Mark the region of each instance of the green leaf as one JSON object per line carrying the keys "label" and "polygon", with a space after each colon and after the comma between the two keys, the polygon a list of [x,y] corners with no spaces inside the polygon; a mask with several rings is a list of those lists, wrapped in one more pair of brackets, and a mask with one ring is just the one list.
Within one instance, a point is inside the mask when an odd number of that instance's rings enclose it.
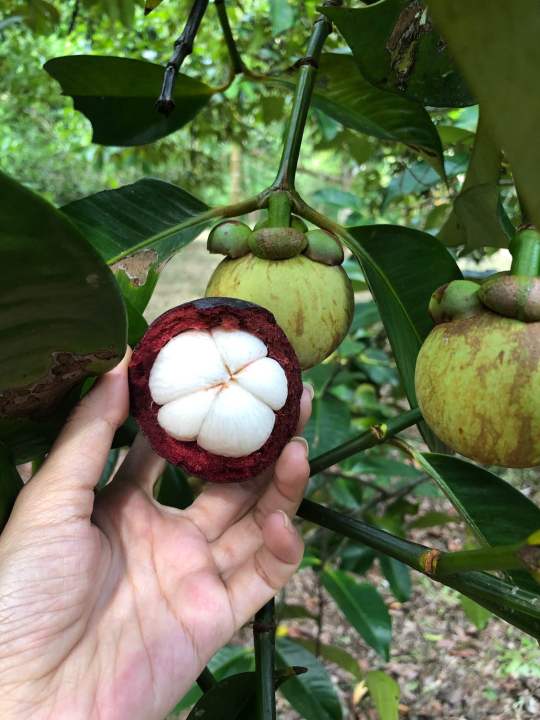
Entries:
{"label": "green leaf", "polygon": [[107,15],[111,20],[120,22],[127,27],[131,26],[133,22],[135,2],[139,0],[83,0],[84,4],[91,6],[97,6],[101,12]]}
{"label": "green leaf", "polygon": [[[252,650],[243,646],[239,646],[227,645],[215,654],[208,664],[208,667],[217,681],[253,670],[254,666],[254,658]],[[194,684],[190,690],[177,705],[174,712],[179,713],[191,706],[203,695],[197,684]]]}
{"label": "green leaf", "polygon": [[323,453],[344,442],[351,434],[349,405],[341,400],[330,395],[322,398],[314,398],[312,414],[304,433],[310,448],[310,456],[315,456]]}
{"label": "green leaf", "polygon": [[321,575],[323,585],[332,596],[347,619],[368,644],[373,648],[384,658],[388,661],[391,637],[391,619],[385,604],[378,592],[370,583],[359,583],[344,571],[325,568]]}
{"label": "green leaf", "polygon": [[[412,406],[416,406],[414,375],[417,355],[423,341],[432,328],[432,322],[427,310],[432,292],[438,287],[452,280],[461,278],[461,272],[449,252],[431,235],[407,228],[389,225],[360,226],[348,230],[353,239],[347,243],[361,264],[380,312],[401,376],[408,399]],[[431,447],[439,447],[439,443],[430,431],[424,427],[424,436],[429,442]]]}
{"label": "green leaf", "polygon": [[477,603],[465,596],[460,594],[459,596],[459,600],[465,614],[471,623],[473,623],[478,630],[483,630],[487,625],[492,615],[490,612]]}
{"label": "green leaf", "polygon": [[448,44],[451,53],[480,104],[483,116],[496,145],[503,149],[511,167],[514,178],[533,222],[540,226],[540,159],[537,139],[540,114],[540,97],[538,91],[538,77],[540,73],[540,17],[537,0],[522,0],[518,2],[503,0],[476,0],[466,3],[459,0],[426,0],[434,22]]}
{"label": "green leaf", "polygon": [[[375,88],[363,78],[351,56],[339,54],[325,54],[322,58],[314,92],[313,105],[350,129],[384,140],[404,143],[415,151],[423,154],[442,176],[444,172],[440,138],[428,113],[418,104]],[[289,87],[295,86],[293,80],[288,78],[272,79],[272,83]]]}
{"label": "green leaf", "polygon": [[[428,163],[422,162],[414,162],[407,166],[404,170],[393,177],[385,191],[384,199],[381,210],[386,209],[390,202],[409,195],[423,193],[441,182],[441,177]],[[460,154],[446,160],[445,167],[447,178],[454,177],[458,174],[465,171],[468,159],[466,155]]]}
{"label": "green leaf", "polygon": [[342,716],[341,706],[328,673],[313,654],[294,641],[286,639],[277,639],[276,644],[276,656],[281,665],[286,667],[298,666],[307,668],[308,672],[290,679],[279,690],[295,710],[306,720],[341,720]]}
{"label": "green leaf", "polygon": [[493,142],[482,113],[479,119],[478,127],[466,176],[459,195],[455,198],[453,208],[438,236],[439,240],[448,246],[463,245],[467,251],[486,246],[497,247],[507,247],[513,235],[513,229],[502,205],[498,183],[501,170],[501,152]]}
{"label": "green leaf", "polygon": [[2,531],[9,518],[12,509],[18,494],[22,488],[23,484],[8,450],[4,445],[0,444],[0,532]]}
{"label": "green leaf", "polygon": [[204,693],[188,716],[188,720],[249,720],[254,717],[256,712],[255,701],[255,672],[249,672],[236,675],[224,679],[217,683],[216,686]]}
{"label": "green leaf", "polygon": [[332,645],[321,643],[317,646],[317,642],[313,639],[295,638],[294,642],[299,644],[310,652],[315,655],[318,649],[318,655],[325,660],[334,663],[352,675],[356,680],[361,681],[365,677],[359,665],[358,659],[342,648]]}
{"label": "green leaf", "polygon": [[365,78],[379,88],[403,95],[424,105],[447,108],[471,105],[475,102],[439,36],[434,30],[422,2],[407,0],[387,0],[357,9],[339,8],[324,8],[323,12],[336,24],[352,51],[355,59]]}
{"label": "green leaf", "polygon": [[187,228],[176,230],[177,225],[204,212],[208,207],[189,193],[174,185],[156,179],[146,178],[117,189],[100,192],[70,203],[62,208],[87,239],[99,252],[105,261],[110,262],[117,256],[136,247],[140,243],[155,236],[155,242],[148,247],[131,255],[113,265],[123,294],[139,312],[143,311],[150,299],[159,275],[159,269],[171,256],[192,241],[210,221],[206,220]]}
{"label": "green leaf", "polygon": [[169,116],[157,113],[154,102],[159,95],[163,77],[163,68],[149,62],[118,57],[92,56],[79,55],[54,58],[46,63],[44,68],[61,86],[64,95],[70,95],[74,101],[74,107],[89,119],[93,128],[93,142],[104,145],[127,146],[147,144],[172,133],[191,121],[208,102],[214,91],[208,86],[183,74],[178,75],[174,93],[175,109]]}
{"label": "green leaf", "polygon": [[48,34],[53,32],[58,25],[61,18],[58,9],[51,3],[44,0],[26,0],[25,5],[17,10],[24,20],[25,24],[36,34]]}
{"label": "green leaf", "polygon": [[387,580],[394,597],[400,602],[405,602],[410,599],[411,593],[411,583],[410,570],[406,565],[395,559],[384,555],[379,555],[379,561],[383,573]]}
{"label": "green leaf", "polygon": [[144,12],[145,16],[149,14],[160,5],[163,0],[145,0]]}
{"label": "green leaf", "polygon": [[108,454],[107,459],[105,466],[102,471],[100,478],[96,486],[96,491],[103,489],[108,483],[111,480],[112,474],[118,462],[119,456],[119,449],[115,448],[110,450]]}
{"label": "green leaf", "polygon": [[317,619],[315,615],[309,611],[304,606],[296,604],[285,604],[278,607],[278,616],[280,621],[303,619],[308,619],[312,620]]}
{"label": "green leaf", "polygon": [[422,529],[454,523],[459,519],[455,516],[447,513],[436,511],[428,511],[407,525],[408,529]]}
{"label": "green leaf", "polygon": [[[454,457],[439,454],[427,453],[422,456],[426,462],[424,468],[437,483],[480,541],[489,545],[509,545],[523,541],[530,534],[540,528],[540,509],[530,500],[516,489],[496,475],[476,465]],[[514,581],[521,586],[540,595],[540,588],[527,573],[518,571],[510,574]]]}
{"label": "green leaf", "polygon": [[[57,404],[86,377],[102,374],[116,365],[124,354],[126,343],[126,315],[120,292],[109,269],[72,223],[51,205],[5,175],[0,174],[0,266],[4,270],[0,296],[0,344],[2,351],[0,362],[0,440],[12,448],[17,462],[32,458],[37,449],[47,445],[47,437],[37,438],[42,429],[50,439]],[[70,406],[56,411],[61,421]]]}
{"label": "green leaf", "polygon": [[296,8],[287,0],[270,0],[270,17],[272,25],[272,33],[274,37],[290,29],[296,23],[298,14]]}
{"label": "green leaf", "polygon": [[396,681],[387,674],[381,671],[369,671],[366,676],[366,683],[371,697],[379,715],[380,720],[398,720],[399,714],[399,705],[400,691],[399,686]]}
{"label": "green leaf", "polygon": [[156,497],[157,501],[163,505],[180,509],[184,509],[190,506],[194,499],[194,494],[187,480],[187,477],[181,469],[168,463],[160,479]]}

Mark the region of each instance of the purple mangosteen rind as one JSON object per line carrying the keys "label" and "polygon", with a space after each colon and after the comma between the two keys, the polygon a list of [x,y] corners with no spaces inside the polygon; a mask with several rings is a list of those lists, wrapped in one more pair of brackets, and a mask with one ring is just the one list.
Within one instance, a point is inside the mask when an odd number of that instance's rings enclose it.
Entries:
{"label": "purple mangosteen rind", "polygon": [[[255,477],[275,462],[286,444],[296,432],[300,413],[300,401],[303,389],[299,361],[290,343],[270,312],[254,303],[226,297],[214,298],[210,297],[188,302],[167,311],[154,320],[134,350],[129,367],[130,406],[132,415],[156,453],[172,464],[183,468],[187,473],[215,483],[241,482]],[[266,345],[269,357],[277,361],[283,369],[287,378],[288,388],[287,400],[282,408],[275,412],[275,424],[271,435],[260,449],[246,456],[237,458],[225,457],[211,453],[197,445],[196,441],[180,441],[168,435],[158,422],[157,415],[160,407],[151,397],[149,386],[150,373],[159,352],[174,337],[189,330],[210,330],[217,327],[243,330],[259,338]]]}

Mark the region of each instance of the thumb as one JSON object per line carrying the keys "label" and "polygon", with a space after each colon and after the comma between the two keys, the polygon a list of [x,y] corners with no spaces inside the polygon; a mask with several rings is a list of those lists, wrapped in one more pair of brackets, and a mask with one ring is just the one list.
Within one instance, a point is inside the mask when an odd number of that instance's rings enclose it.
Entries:
{"label": "thumb", "polygon": [[[122,361],[112,370],[101,377],[93,388],[78,404],[68,419],[43,465],[24,491],[27,496],[32,494],[34,503],[45,503],[48,515],[53,513],[55,519],[67,519],[76,516],[90,517],[93,508],[94,490],[105,465],[115,432],[127,416],[129,407],[127,371],[131,351],[129,349]],[[39,509],[34,506],[34,513]]]}

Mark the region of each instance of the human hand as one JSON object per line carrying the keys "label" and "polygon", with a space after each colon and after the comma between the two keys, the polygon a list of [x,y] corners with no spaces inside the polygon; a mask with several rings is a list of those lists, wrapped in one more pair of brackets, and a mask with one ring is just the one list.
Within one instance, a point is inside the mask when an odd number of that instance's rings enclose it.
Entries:
{"label": "human hand", "polygon": [[[300,439],[290,441],[272,471],[255,480],[233,485],[207,485],[189,509],[181,511],[159,505],[152,497],[152,489],[165,464],[139,435],[113,481],[96,497],[93,491],[103,469],[115,430],[128,413],[127,359],[101,379],[71,416],[41,469],[22,491],[0,540],[0,713],[1,720],[85,720],[92,718],[103,720],[161,720],[195,680],[212,655],[288,581],[302,558],[303,543],[291,523],[308,481],[307,445]],[[311,395],[304,390],[301,408],[300,432],[311,411]]]}

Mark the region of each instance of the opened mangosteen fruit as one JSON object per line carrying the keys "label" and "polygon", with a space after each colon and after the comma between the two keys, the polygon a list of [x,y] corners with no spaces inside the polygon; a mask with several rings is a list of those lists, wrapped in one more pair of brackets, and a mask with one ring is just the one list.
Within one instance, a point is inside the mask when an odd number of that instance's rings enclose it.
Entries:
{"label": "opened mangosteen fruit", "polygon": [[156,452],[171,463],[183,467],[187,472],[212,482],[234,482],[252,478],[276,461],[282,449],[294,434],[299,418],[302,383],[298,359],[290,343],[270,312],[252,303],[221,297],[195,300],[169,310],[152,323],[134,351],[129,370],[131,412]]}

